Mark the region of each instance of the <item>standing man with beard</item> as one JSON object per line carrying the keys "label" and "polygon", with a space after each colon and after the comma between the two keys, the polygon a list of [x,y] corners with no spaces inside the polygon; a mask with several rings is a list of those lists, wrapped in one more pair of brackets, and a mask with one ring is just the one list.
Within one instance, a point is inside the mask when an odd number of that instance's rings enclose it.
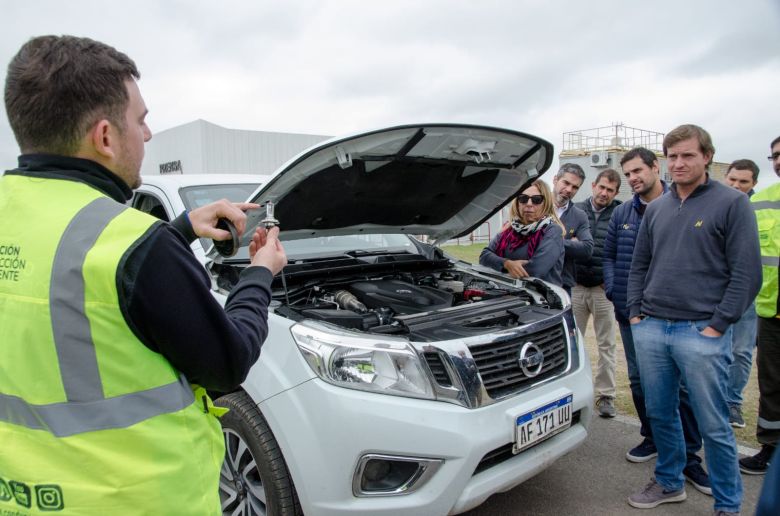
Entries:
{"label": "standing man with beard", "polygon": [[612,305],[605,296],[602,260],[604,245],[610,219],[614,209],[622,203],[614,198],[618,193],[621,181],[620,176],[615,170],[609,168],[600,172],[592,184],[592,196],[583,202],[576,204],[587,216],[594,243],[592,256],[588,260],[576,262],[576,284],[572,291],[572,304],[577,325],[584,335],[591,314],[597,342],[598,356],[597,372],[594,379],[594,388],[596,396],[596,407],[601,417],[614,417],[616,413],[614,401],[616,395],[615,372],[616,359],[615,322]]}
{"label": "standing man with beard", "polygon": [[[763,282],[755,304],[758,317],[758,352],[757,359],[759,394],[759,409],[756,436],[762,447],[758,454],[740,459],[740,470],[747,474],[765,474],[771,462],[778,459],[778,454],[774,453],[780,441],[780,299],[778,293],[778,265],[780,254],[780,182],[755,194],[751,200],[757,220],[760,239]],[[780,136],[770,144],[771,154],[769,158],[776,174],[780,177]]]}
{"label": "standing man with beard", "polygon": [[[668,189],[666,183],[659,178],[659,162],[654,152],[642,147],[637,147],[626,153],[620,161],[627,183],[634,193],[631,201],[622,204],[613,211],[604,245],[603,266],[606,297],[612,301],[624,349],[632,397],[640,422],[640,431],[643,441],[625,454],[629,462],[640,463],[652,460],[658,454],[645,407],[645,398],[642,386],[634,341],[629,323],[627,300],[628,279],[638,231],[648,205],[663,195]],[[701,464],[702,459],[697,455],[702,446],[702,442],[686,390],[681,388],[679,409],[686,446],[686,465],[683,471],[685,478],[698,490],[708,495],[712,492],[708,476]]]}
{"label": "standing man with beard", "polygon": [[553,194],[556,214],[565,227],[564,244],[564,264],[561,278],[564,289],[571,295],[571,290],[575,283],[575,261],[583,261],[589,259],[593,250],[593,241],[586,214],[571,201],[585,180],[585,174],[580,166],[572,163],[565,163],[560,168],[553,180]]}
{"label": "standing man with beard", "polygon": [[750,197],[755,193],[754,188],[757,183],[760,170],[756,163],[749,159],[739,159],[730,164],[725,177],[724,183],[746,194]]}
{"label": "standing man with beard", "polygon": [[[732,351],[734,360],[729,368],[729,379],[727,391],[727,401],[729,405],[729,423],[736,428],[742,428],[746,426],[742,413],[742,393],[748,382],[752,365],[753,351],[756,345],[757,321],[755,305],[753,301],[740,319],[733,326]],[[731,163],[727,171],[724,183],[752,197],[759,173],[759,169],[754,161],[747,159],[740,159]]]}

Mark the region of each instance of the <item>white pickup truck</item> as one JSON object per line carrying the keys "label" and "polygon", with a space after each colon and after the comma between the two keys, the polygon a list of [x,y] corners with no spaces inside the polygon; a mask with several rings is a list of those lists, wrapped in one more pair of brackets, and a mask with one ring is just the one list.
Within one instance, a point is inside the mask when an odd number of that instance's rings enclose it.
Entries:
{"label": "white pickup truck", "polygon": [[[396,515],[455,515],[476,507],[493,494],[514,488],[584,442],[592,415],[593,393],[589,362],[565,291],[535,278],[518,282],[500,273],[450,258],[437,245],[478,227],[551,166],[553,146],[540,138],[506,129],[452,124],[428,124],[395,127],[328,141],[300,154],[270,176],[230,175],[147,176],[132,202],[134,207],[170,219],[182,211],[221,198],[256,201],[264,207],[249,214],[249,228],[239,241],[246,246],[252,228],[265,217],[269,200],[274,205],[289,263],[274,282],[268,336],[259,359],[240,389],[217,401],[231,410],[222,420],[227,449],[220,486],[223,514]],[[208,251],[210,242],[197,242],[192,247],[211,274],[215,297],[225,299],[249,258],[245,247],[229,259]],[[411,235],[427,235],[427,244]]]}

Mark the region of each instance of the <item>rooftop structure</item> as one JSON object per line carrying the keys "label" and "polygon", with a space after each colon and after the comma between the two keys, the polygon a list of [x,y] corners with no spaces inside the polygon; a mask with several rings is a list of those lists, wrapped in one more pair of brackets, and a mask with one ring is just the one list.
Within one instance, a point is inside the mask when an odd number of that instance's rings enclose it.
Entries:
{"label": "rooftop structure", "polygon": [[647,148],[661,155],[664,133],[629,127],[620,122],[616,122],[609,126],[567,132],[563,133],[563,144],[560,157],[585,155],[598,151],[618,152],[630,150],[632,148],[640,146]]}
{"label": "rooftop structure", "polygon": [[[661,178],[669,184],[672,182],[663,153],[663,145],[664,133],[629,127],[621,122],[616,122],[609,126],[567,132],[563,133],[562,149],[559,154],[559,165],[566,163],[573,163],[582,167],[586,175],[583,185],[574,197],[574,201],[585,201],[592,193],[591,184],[603,169],[612,168],[621,173],[620,160],[630,149],[641,146],[653,151],[658,157]],[[709,167],[710,176],[717,181],[722,181],[728,168],[728,163],[714,162]],[[617,197],[620,201],[627,201],[633,193],[624,180]]]}

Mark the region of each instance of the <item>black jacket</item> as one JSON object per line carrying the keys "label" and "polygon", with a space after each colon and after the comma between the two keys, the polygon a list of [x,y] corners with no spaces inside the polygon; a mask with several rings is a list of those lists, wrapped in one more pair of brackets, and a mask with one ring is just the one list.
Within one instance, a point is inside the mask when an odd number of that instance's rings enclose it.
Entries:
{"label": "black jacket", "polygon": [[[156,224],[123,255],[117,273],[117,284],[120,308],[128,325],[139,339],[151,350],[161,354],[190,381],[211,390],[223,392],[230,391],[244,381],[250,368],[258,359],[261,346],[268,332],[267,309],[270,298],[271,272],[263,267],[248,267],[241,273],[239,281],[228,297],[224,309],[210,293],[211,282],[207,274],[188,246],[196,237],[187,217],[185,213],[169,224],[162,222]],[[123,205],[133,193],[121,179],[97,163],[83,159],[38,154],[20,156],[18,169],[5,173],[51,179],[83,182]]]}
{"label": "black jacket", "polygon": [[575,205],[583,210],[587,216],[594,245],[592,254],[589,259],[575,262],[575,266],[577,283],[586,287],[593,287],[601,285],[604,281],[602,264],[603,258],[604,243],[607,235],[609,223],[613,210],[622,202],[616,199],[602,211],[601,211],[597,220],[591,203],[592,197]]}
{"label": "black jacket", "polygon": [[[624,325],[629,325],[627,302],[627,288],[634,248],[646,205],[642,203],[639,194],[634,194],[630,202],[626,202],[613,210],[606,239],[604,243],[602,260],[606,298],[613,302],[617,321]],[[668,185],[661,180],[664,194],[668,191]]]}

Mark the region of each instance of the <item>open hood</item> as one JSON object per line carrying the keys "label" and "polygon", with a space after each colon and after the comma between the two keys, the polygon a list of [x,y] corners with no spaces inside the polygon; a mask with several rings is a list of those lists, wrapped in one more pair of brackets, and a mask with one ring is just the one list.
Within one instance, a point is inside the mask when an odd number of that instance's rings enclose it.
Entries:
{"label": "open hood", "polygon": [[249,200],[264,206],[248,214],[247,230],[240,238],[241,246],[247,245],[254,229],[266,216],[266,202],[272,201],[284,240],[333,235],[364,233],[402,233],[427,236],[439,243],[472,232],[550,167],[553,149],[549,142],[534,136],[506,129],[458,124],[420,124],[394,127],[326,141],[300,154],[281,167]]}

